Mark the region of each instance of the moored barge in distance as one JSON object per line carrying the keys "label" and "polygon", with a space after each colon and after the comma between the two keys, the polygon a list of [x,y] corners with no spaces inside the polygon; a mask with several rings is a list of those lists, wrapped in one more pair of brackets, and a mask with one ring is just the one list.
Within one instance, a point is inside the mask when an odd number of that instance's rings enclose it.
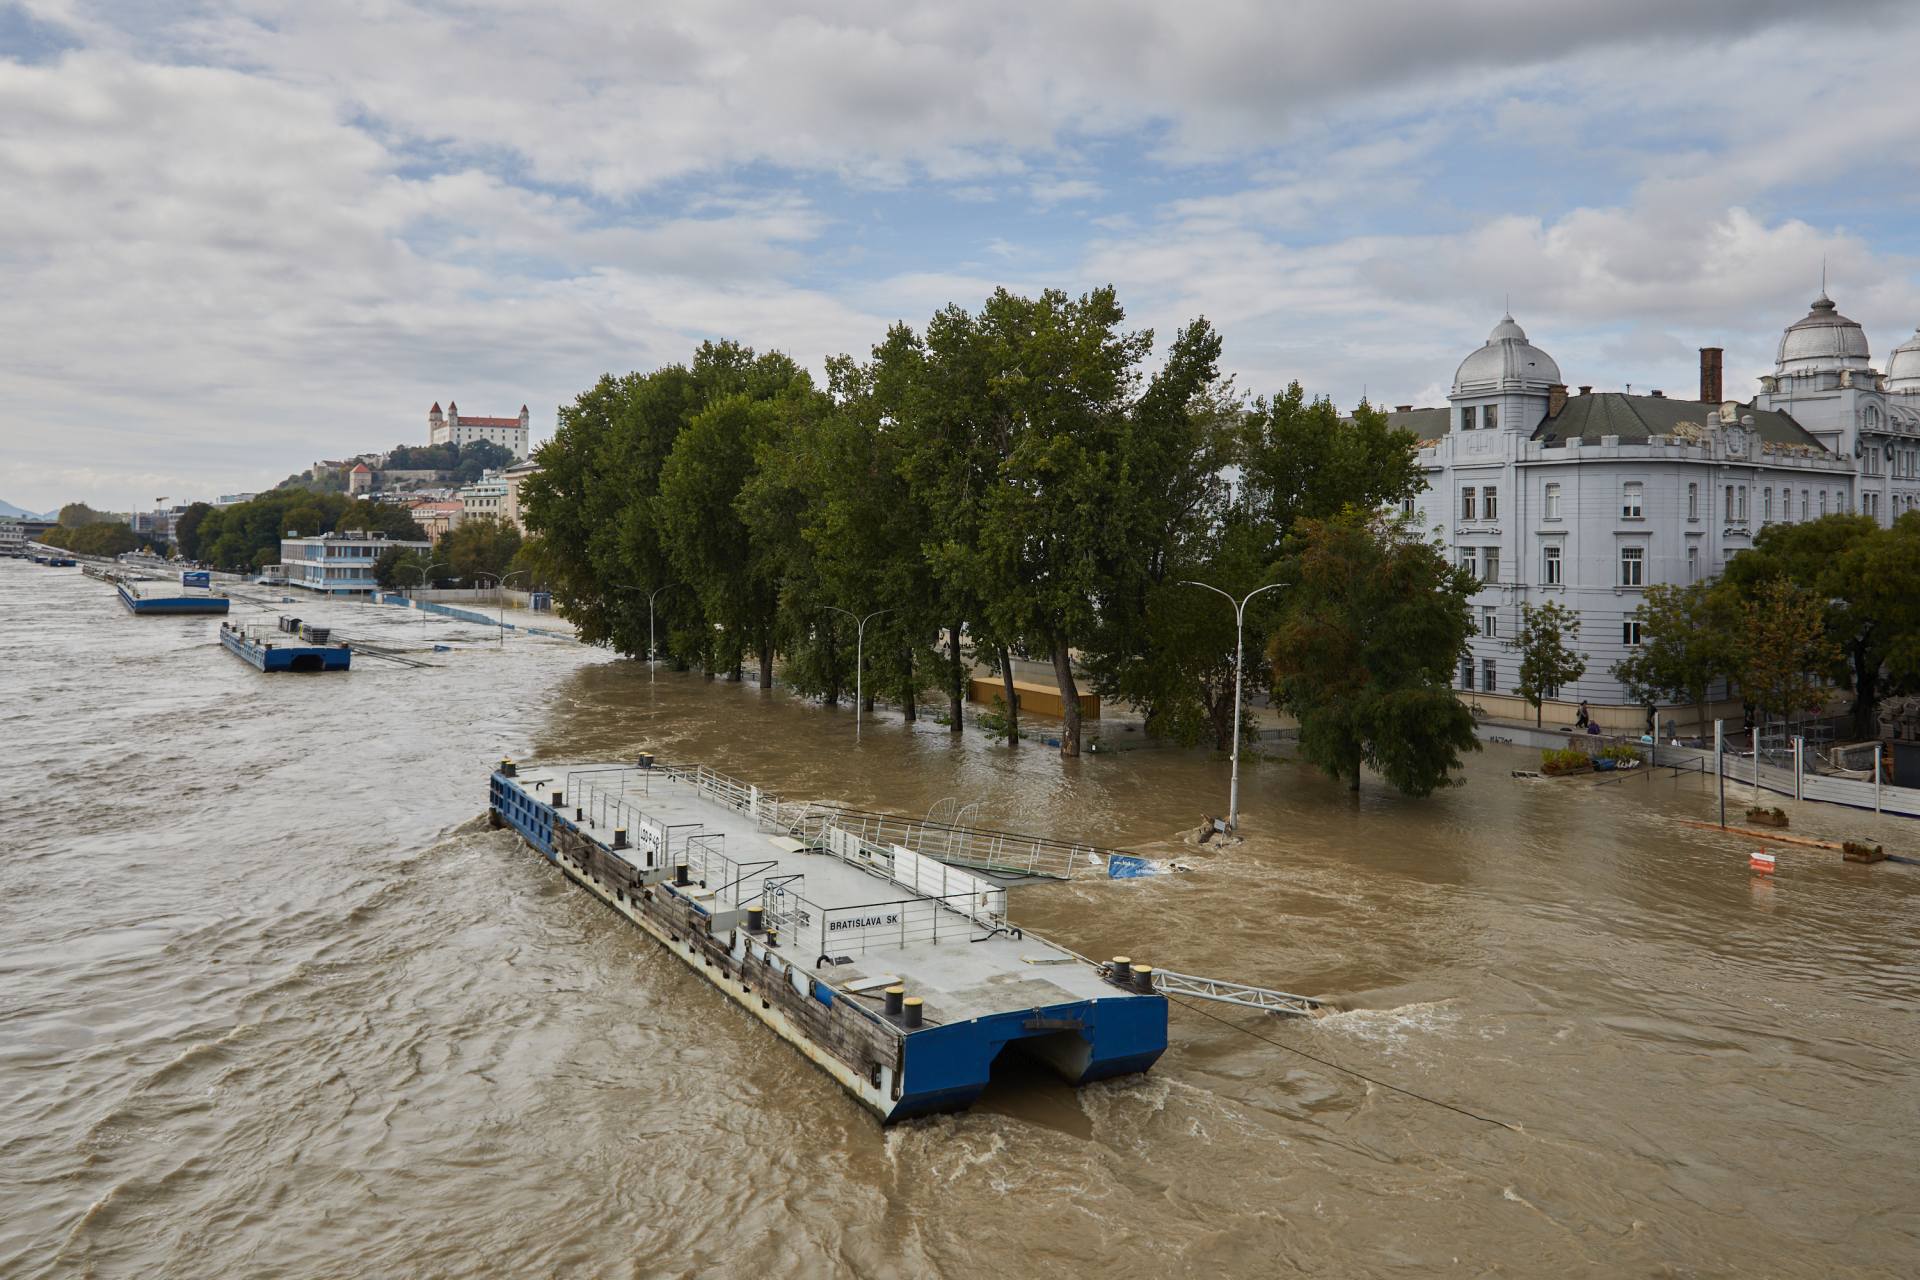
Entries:
{"label": "moored barge in distance", "polygon": [[876,845],[848,828],[830,807],[788,803],[704,767],[657,764],[643,755],[637,765],[501,765],[491,776],[490,821],[513,830],[571,879],[654,938],[706,980],[807,1056],[884,1122],[966,1107],[980,1095],[1002,1055],[1024,1054],[1044,1063],[1075,1085],[1148,1070],[1167,1046],[1167,1003],[1146,966],[1100,965],[1018,929],[1007,920],[1005,885],[895,845]]}
{"label": "moored barge in distance", "polygon": [[345,644],[326,644],[327,631],[318,629],[318,643],[296,641],[290,644],[273,639],[284,627],[274,630],[263,627],[241,627],[224,621],[221,625],[220,641],[227,650],[264,672],[317,672],[350,669],[351,649]]}
{"label": "moored barge in distance", "polygon": [[112,581],[122,602],[137,615],[227,614],[230,608],[230,601],[225,597],[204,589],[196,591],[182,588],[180,594],[161,594],[155,581],[117,573],[104,575]]}

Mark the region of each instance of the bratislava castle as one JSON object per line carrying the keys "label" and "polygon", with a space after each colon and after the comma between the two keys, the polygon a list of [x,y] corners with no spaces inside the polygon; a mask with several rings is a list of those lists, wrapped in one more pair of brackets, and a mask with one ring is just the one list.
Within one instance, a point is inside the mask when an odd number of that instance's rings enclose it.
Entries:
{"label": "bratislava castle", "polygon": [[[1884,374],[1873,369],[1866,335],[1823,294],[1782,336],[1775,370],[1748,402],[1722,398],[1720,349],[1702,349],[1698,399],[1568,388],[1556,362],[1508,314],[1458,367],[1446,408],[1394,410],[1389,421],[1414,431],[1429,486],[1407,510],[1484,584],[1472,602],[1479,631],[1454,678],[1459,689],[1495,716],[1532,719],[1532,712],[1513,691],[1519,657],[1505,646],[1519,625],[1521,605],[1554,601],[1579,612],[1582,625],[1576,649],[1587,655],[1587,672],[1546,707],[1548,722],[1567,722],[1584,699],[1604,725],[1640,732],[1645,709],[1630,702],[1610,668],[1641,640],[1632,615],[1650,585],[1690,583],[1717,575],[1766,525],[1855,511],[1888,523],[1920,502],[1920,332],[1893,352]],[[1695,709],[1675,706],[1658,714],[1690,732]]]}

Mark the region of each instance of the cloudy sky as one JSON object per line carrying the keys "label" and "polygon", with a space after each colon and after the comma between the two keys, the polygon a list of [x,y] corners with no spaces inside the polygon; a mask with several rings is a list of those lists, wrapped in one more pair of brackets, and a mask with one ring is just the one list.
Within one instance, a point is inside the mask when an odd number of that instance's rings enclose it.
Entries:
{"label": "cloudy sky", "polygon": [[992,290],[1116,284],[1133,321],[1163,333],[1197,313],[1215,321],[1243,389],[1268,392],[1295,378],[1342,403],[1437,403],[1459,360],[1499,318],[1504,301],[1573,382],[1692,392],[1698,345],[1725,345],[1730,388],[1749,395],[1782,327],[1804,313],[1826,260],[1831,292],[1883,354],[1920,324],[1920,92],[1920,5],[1806,0],[1453,0],[975,3],[508,0],[0,0],[0,499],[38,509],[76,498],[117,507],[265,487],[316,459],[423,439],[431,401],[497,416],[531,405],[537,439],[551,430],[556,406],[600,375],[681,359],[701,337],[731,336],[812,364]]}

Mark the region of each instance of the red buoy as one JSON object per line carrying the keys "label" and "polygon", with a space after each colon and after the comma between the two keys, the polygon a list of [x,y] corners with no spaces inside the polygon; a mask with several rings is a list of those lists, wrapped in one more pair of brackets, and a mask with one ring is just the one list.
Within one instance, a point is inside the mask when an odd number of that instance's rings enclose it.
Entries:
{"label": "red buoy", "polygon": [[1769,875],[1773,874],[1776,869],[1776,856],[1763,850],[1750,853],[1749,859],[1750,870],[1755,873]]}

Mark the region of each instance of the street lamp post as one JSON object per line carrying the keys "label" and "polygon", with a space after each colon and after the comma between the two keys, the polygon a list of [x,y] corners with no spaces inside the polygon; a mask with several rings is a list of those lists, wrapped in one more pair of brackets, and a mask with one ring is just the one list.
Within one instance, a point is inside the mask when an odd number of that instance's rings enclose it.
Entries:
{"label": "street lamp post", "polygon": [[474,576],[481,578],[492,578],[495,582],[498,595],[499,619],[498,646],[504,648],[504,612],[505,602],[504,591],[506,583],[518,577],[529,576],[531,571],[516,571],[503,576],[481,572],[476,572]]}
{"label": "street lamp post", "polygon": [[1291,585],[1286,583],[1276,582],[1259,587],[1237,600],[1230,593],[1206,583],[1190,580],[1181,580],[1180,585],[1194,586],[1211,591],[1227,600],[1234,607],[1236,620],[1236,646],[1234,664],[1234,703],[1228,826],[1230,832],[1237,827],[1238,785],[1238,769],[1242,731],[1241,710],[1243,682],[1242,671],[1244,615],[1247,604],[1256,596],[1263,592]]}
{"label": "street lamp post", "polygon": [[[420,577],[417,589],[424,589],[424,582],[434,568],[446,567],[445,562],[433,562],[423,567],[417,566],[410,567],[407,571],[416,572]],[[426,618],[425,611],[418,608],[420,602],[416,596],[410,597],[414,607],[420,612],[424,626]]]}
{"label": "street lamp post", "polygon": [[860,741],[863,712],[863,673],[864,626],[871,620],[888,613],[898,611],[898,607],[877,610],[862,617],[849,610],[835,606],[828,605],[821,607],[844,615],[855,620],[857,625],[856,669],[856,702],[855,706],[856,744]]}
{"label": "street lamp post", "polygon": [[[673,582],[658,587],[647,593],[649,613],[649,644],[647,652],[651,684],[654,680],[656,664],[655,627],[655,602],[659,594],[667,590],[684,584]],[[618,589],[636,592],[643,591],[641,587],[623,584],[614,584]]]}

